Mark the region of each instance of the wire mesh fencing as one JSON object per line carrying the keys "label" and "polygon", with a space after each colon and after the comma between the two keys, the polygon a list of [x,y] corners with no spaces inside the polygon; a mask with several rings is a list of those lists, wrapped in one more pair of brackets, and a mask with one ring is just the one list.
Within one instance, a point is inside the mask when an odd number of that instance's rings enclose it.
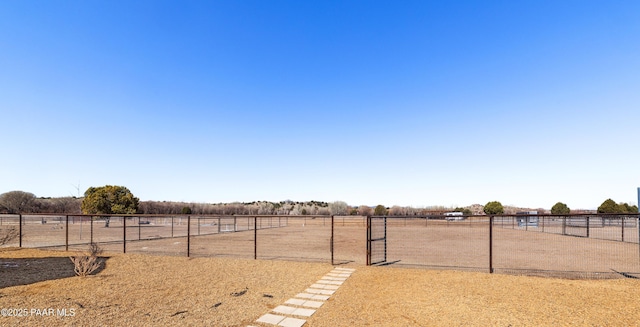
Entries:
{"label": "wire mesh fencing", "polygon": [[20,235],[3,246],[46,248],[68,250],[85,249],[88,243],[97,242],[105,251],[165,255],[205,257],[217,256],[222,257],[329,262],[336,264],[350,263],[418,267],[576,278],[640,277],[640,252],[638,215],[570,215],[564,216],[542,215],[460,216],[391,217],[329,216],[160,216],[68,215],[52,214],[48,215],[0,215],[0,232],[11,229],[18,230]]}
{"label": "wire mesh fencing", "polygon": [[[386,217],[386,260],[379,264],[401,266],[419,266],[437,269],[448,269],[576,278],[640,277],[640,245],[638,241],[638,216],[623,215],[523,216],[519,215],[493,217],[485,216],[456,217],[440,216],[418,217]],[[380,255],[376,249],[372,247],[370,255]]]}
{"label": "wire mesh fencing", "polygon": [[[202,257],[206,256],[317,261],[333,261],[332,216],[324,216],[154,216],[74,215],[0,215],[0,222],[7,228],[19,228],[21,235],[4,246],[12,246],[71,250],[84,249],[89,243],[98,243],[105,251]],[[346,224],[343,218],[342,225]]]}

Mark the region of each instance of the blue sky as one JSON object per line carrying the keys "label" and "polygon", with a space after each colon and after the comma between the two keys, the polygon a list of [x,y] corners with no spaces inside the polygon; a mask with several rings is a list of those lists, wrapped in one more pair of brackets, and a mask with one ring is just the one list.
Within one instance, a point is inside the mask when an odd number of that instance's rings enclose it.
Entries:
{"label": "blue sky", "polygon": [[636,204],[640,177],[638,142],[640,115],[640,1],[187,1],[1,1],[0,6],[0,105],[3,157],[0,161],[0,193],[18,189],[47,197],[76,195],[90,186],[124,185],[142,200],[208,202],[305,200],[345,201],[351,205],[463,206],[497,200],[506,205],[549,208],[559,200],[574,208],[595,208],[608,198]]}

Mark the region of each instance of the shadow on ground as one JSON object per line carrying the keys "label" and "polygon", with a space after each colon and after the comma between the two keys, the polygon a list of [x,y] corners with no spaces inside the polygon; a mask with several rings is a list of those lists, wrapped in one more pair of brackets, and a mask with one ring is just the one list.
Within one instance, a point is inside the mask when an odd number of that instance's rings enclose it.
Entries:
{"label": "shadow on ground", "polygon": [[[66,278],[75,276],[74,265],[68,257],[46,257],[42,258],[0,258],[0,288],[22,285],[26,285],[43,281]],[[101,257],[102,263],[98,269],[91,274],[95,275],[104,269],[108,257]]]}

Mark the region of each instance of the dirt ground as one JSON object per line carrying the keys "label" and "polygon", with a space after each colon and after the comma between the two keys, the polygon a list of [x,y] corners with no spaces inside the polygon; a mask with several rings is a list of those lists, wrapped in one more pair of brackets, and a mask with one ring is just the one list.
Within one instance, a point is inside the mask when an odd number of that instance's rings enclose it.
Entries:
{"label": "dirt ground", "polygon": [[[228,258],[194,258],[114,253],[105,253],[106,265],[96,274],[85,278],[73,276],[69,253],[28,249],[2,248],[0,252],[0,308],[27,313],[26,317],[0,317],[0,326],[90,326],[106,325],[153,326],[237,326],[258,325],[255,320],[303,290],[334,268],[326,263],[319,263]],[[307,322],[306,326],[568,326],[640,326],[640,302],[637,294],[640,284],[638,279],[574,280],[453,271],[435,271],[423,269],[372,267],[351,263],[345,266],[357,269],[340,288]]]}

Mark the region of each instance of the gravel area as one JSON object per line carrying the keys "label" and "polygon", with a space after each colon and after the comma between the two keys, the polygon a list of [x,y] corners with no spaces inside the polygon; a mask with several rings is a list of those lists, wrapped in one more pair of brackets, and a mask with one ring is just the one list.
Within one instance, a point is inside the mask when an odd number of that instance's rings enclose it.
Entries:
{"label": "gravel area", "polygon": [[[0,309],[27,309],[28,317],[0,317],[0,326],[96,326],[100,325],[159,326],[267,326],[254,323],[256,319],[304,290],[334,268],[330,264],[300,262],[222,258],[194,258],[155,256],[136,254],[105,253],[106,265],[97,274],[84,278],[73,276],[73,267],[66,252],[5,248],[0,250]],[[550,326],[564,325],[585,326],[640,326],[639,279],[589,280],[571,280],[465,272],[364,266],[351,264],[356,270],[339,289],[314,315],[307,319],[307,326]],[[59,317],[58,313],[43,315],[50,308],[56,310],[64,309],[73,316]]]}

